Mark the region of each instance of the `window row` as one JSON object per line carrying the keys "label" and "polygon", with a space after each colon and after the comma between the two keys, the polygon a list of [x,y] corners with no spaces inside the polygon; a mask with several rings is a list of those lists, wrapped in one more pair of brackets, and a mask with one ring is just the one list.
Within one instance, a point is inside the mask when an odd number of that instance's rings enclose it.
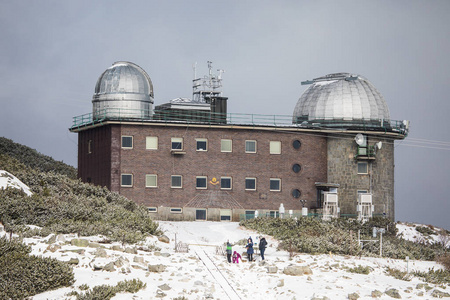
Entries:
{"label": "window row", "polygon": [[[146,136],[146,150],[158,150],[158,137],[152,136]],[[175,151],[179,151],[183,150],[183,138],[177,137],[171,137],[171,150]],[[233,140],[229,139],[221,139],[221,152],[233,152]],[[257,153],[257,141],[253,140],[245,140],[245,153]],[[205,138],[196,138],[196,151],[208,151],[208,140]],[[281,141],[270,141],[270,154],[281,154]],[[122,136],[122,148],[127,149],[133,149],[133,136]],[[297,141],[295,142],[301,143]]]}
{"label": "window row", "polygon": [[[232,190],[232,177],[221,177],[219,181],[214,177],[210,182],[210,184],[215,185],[219,185],[222,190]],[[145,187],[150,188],[158,188],[158,176],[155,174],[146,174],[145,179]],[[121,174],[121,187],[133,187],[133,174]],[[196,189],[207,189],[208,184],[208,180],[207,176],[197,176],[195,182]],[[255,191],[257,186],[257,178],[251,177],[245,177],[245,190]],[[171,188],[183,188],[183,179],[182,175],[171,175]],[[269,183],[269,191],[281,191],[281,178],[270,178]]]}

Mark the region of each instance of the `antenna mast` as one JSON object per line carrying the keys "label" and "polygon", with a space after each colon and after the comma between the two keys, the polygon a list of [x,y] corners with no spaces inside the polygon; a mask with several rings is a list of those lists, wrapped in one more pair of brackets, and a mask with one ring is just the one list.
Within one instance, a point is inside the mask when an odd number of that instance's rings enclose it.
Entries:
{"label": "antenna mast", "polygon": [[219,75],[212,74],[212,62],[207,60],[208,70],[209,70],[208,75],[201,78],[196,78],[196,62],[194,65],[193,93],[193,102],[206,103],[205,97],[222,97],[222,75],[225,71],[218,68]]}

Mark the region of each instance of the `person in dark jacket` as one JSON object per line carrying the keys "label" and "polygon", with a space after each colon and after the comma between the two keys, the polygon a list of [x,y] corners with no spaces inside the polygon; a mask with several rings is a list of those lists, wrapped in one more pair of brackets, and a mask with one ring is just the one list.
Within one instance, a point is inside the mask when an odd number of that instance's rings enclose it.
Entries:
{"label": "person in dark jacket", "polygon": [[226,249],[227,259],[230,264],[231,262],[232,250],[232,246],[229,241],[230,240],[227,240]]}
{"label": "person in dark jacket", "polygon": [[264,259],[264,254],[267,244],[267,242],[265,238],[263,237],[260,238],[259,248],[261,256],[261,259],[264,260],[265,258]]}
{"label": "person in dark jacket", "polygon": [[248,260],[249,262],[253,261],[253,254],[254,252],[252,239],[250,237],[248,240],[248,243],[246,247],[247,249]]}

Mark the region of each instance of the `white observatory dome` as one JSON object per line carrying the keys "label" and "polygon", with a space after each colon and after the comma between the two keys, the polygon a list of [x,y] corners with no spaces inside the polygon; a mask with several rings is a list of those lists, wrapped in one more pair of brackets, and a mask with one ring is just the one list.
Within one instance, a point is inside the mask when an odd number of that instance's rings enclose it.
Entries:
{"label": "white observatory dome", "polygon": [[146,72],[139,66],[130,62],[121,61],[115,63],[101,74],[97,82],[92,100],[94,117],[97,118],[146,118],[150,116],[152,112],[153,96],[153,86],[150,78]]}
{"label": "white observatory dome", "polygon": [[312,84],[302,95],[298,101],[294,110],[293,117],[293,123],[299,123],[311,121],[320,123],[326,126],[339,126],[343,124],[347,126],[372,124],[390,120],[390,116],[388,107],[382,95],[368,80],[361,76],[347,73],[333,73],[301,84]]}

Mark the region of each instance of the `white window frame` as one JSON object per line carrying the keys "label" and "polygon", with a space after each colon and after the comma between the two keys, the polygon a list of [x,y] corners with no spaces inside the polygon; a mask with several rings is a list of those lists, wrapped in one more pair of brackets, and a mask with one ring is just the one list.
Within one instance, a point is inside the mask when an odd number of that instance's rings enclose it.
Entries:
{"label": "white window frame", "polygon": [[182,214],[183,212],[183,208],[179,207],[172,207],[174,208],[170,208],[170,213],[178,214]]}
{"label": "white window frame", "polygon": [[[232,152],[232,148],[233,140],[231,139],[221,139],[221,152],[230,153]],[[229,146],[230,150],[224,150],[224,145],[228,146],[228,142],[229,144]]]}
{"label": "white window frame", "polygon": [[[122,135],[121,138],[121,148],[124,149],[133,149],[133,143],[134,145],[133,136]],[[125,146],[124,147],[123,138],[131,138],[131,147]]]}
{"label": "white window frame", "polygon": [[[171,150],[176,151],[182,151],[183,149],[183,138],[173,137],[171,139]],[[181,149],[173,148],[173,143],[181,143]]]}
{"label": "white window frame", "polygon": [[157,213],[158,211],[157,207],[147,207],[147,211],[150,213]]}
{"label": "white window frame", "polygon": [[[133,174],[126,173],[122,173],[121,176],[121,180],[120,178],[121,183],[121,187],[133,187]],[[123,176],[131,176],[131,185],[124,185],[123,182]]]}
{"label": "white window frame", "polygon": [[[226,176],[224,176],[220,178],[221,189],[224,190],[232,190],[232,177]],[[222,185],[222,179],[229,179],[230,181],[230,187],[228,188],[223,188]]]}
{"label": "white window frame", "polygon": [[[281,179],[279,178],[270,178],[269,185],[269,189],[270,191],[279,192],[281,191]],[[279,189],[271,189],[270,185],[271,181],[278,181],[279,185]]]}
{"label": "white window frame", "polygon": [[[245,180],[245,186],[244,184],[245,190],[250,191],[256,191],[256,187],[257,181],[255,177],[246,177]],[[254,187],[255,185],[254,189],[251,189],[247,188],[247,180],[254,180]]]}
{"label": "white window frame", "polygon": [[[207,189],[207,185],[208,181],[207,176],[196,176],[196,185],[196,189]],[[205,181],[205,186],[203,187],[199,187],[197,184],[198,183],[197,180],[200,179],[204,179]]]}
{"label": "white window frame", "polygon": [[[158,182],[157,178],[157,174],[146,174],[145,177],[145,187],[148,188],[156,188],[158,187],[157,180]],[[155,184],[154,186],[150,185],[147,184],[147,178],[150,176],[154,176],[155,180]]]}
{"label": "white window frame", "polygon": [[[158,142],[158,137],[156,136],[147,136],[146,139],[146,150],[158,150],[159,145]],[[152,144],[156,142],[156,147]]]}
{"label": "white window frame", "polygon": [[[208,140],[205,138],[196,138],[196,151],[203,152],[208,151]],[[205,142],[206,149],[199,149],[198,144],[198,142]]]}
{"label": "white window frame", "polygon": [[[257,153],[257,141],[255,140],[245,140],[245,153]],[[247,143],[254,143],[254,149],[255,147],[254,151],[248,151],[247,148]]]}
{"label": "white window frame", "polygon": [[[182,188],[183,186],[183,176],[181,175],[171,175],[171,188]],[[179,186],[173,186],[173,177],[176,177],[174,176],[179,177],[180,177],[181,181],[181,185]]]}
{"label": "white window frame", "polygon": [[[362,162],[357,162],[357,174],[366,175],[368,174],[369,168],[368,162],[364,162],[366,161]],[[360,172],[360,167],[359,169],[360,164],[365,164],[366,166],[366,172]]]}
{"label": "white window frame", "polygon": [[275,155],[280,155],[281,153],[281,141],[270,141],[269,146],[269,148],[270,154]]}

